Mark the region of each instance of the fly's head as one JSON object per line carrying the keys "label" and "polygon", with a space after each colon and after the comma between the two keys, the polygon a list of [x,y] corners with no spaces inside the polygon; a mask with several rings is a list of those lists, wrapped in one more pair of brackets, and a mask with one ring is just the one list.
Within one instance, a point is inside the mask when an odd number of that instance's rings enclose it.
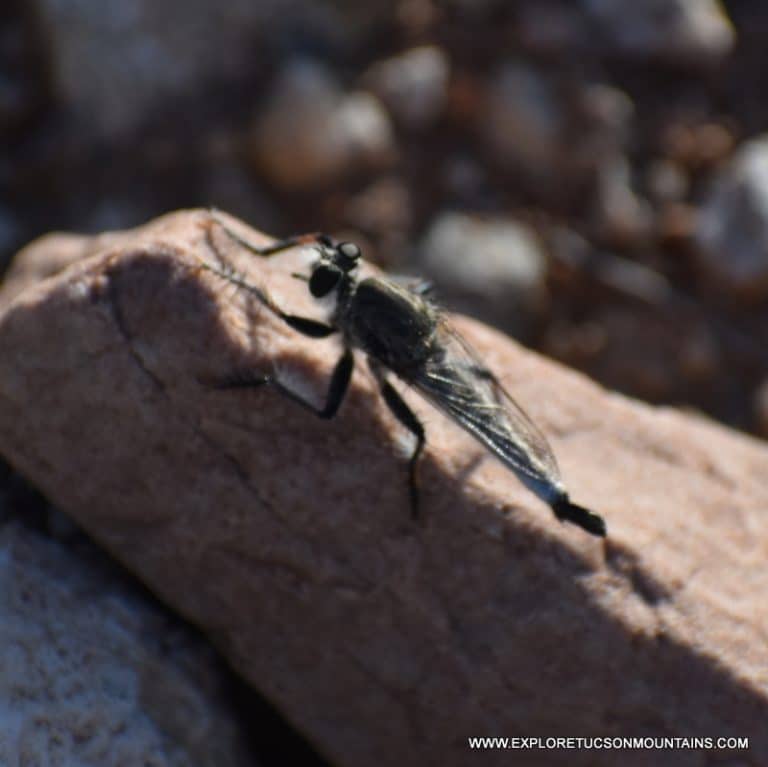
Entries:
{"label": "fly's head", "polygon": [[337,294],[347,292],[355,279],[354,274],[361,256],[360,248],[352,242],[344,242],[336,243],[324,234],[318,238],[317,246],[319,251],[319,258],[312,266],[308,282],[310,292],[314,298],[322,298],[328,296],[335,290]]}

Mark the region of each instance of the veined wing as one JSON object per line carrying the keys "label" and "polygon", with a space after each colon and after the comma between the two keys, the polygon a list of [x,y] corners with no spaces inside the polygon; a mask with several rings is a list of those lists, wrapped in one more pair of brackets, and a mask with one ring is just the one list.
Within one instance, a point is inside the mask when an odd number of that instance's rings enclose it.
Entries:
{"label": "veined wing", "polygon": [[479,441],[516,474],[525,485],[548,503],[553,503],[564,494],[559,471],[554,455],[543,434],[476,356],[469,344],[442,318],[438,326],[435,352],[426,363],[409,381],[419,392]]}

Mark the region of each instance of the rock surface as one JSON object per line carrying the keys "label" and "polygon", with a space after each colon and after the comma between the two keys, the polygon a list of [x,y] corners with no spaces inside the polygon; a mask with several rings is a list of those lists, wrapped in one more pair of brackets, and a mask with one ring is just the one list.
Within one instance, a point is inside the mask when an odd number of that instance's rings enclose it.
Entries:
{"label": "rock surface", "polygon": [[[336,421],[323,422],[271,391],[215,391],[204,383],[246,368],[275,371],[294,388],[321,399],[337,349],[332,341],[305,340],[250,298],[200,267],[200,259],[232,261],[290,312],[318,316],[303,283],[290,277],[307,255],[293,252],[264,262],[244,254],[201,211],[169,215],[92,250],[93,256],[24,291],[0,314],[0,358],[14,361],[0,370],[0,451],[178,611],[204,628],[231,661],[338,765],[467,765],[469,736],[749,736],[750,748],[729,753],[686,750],[620,752],[627,765],[702,765],[717,757],[756,767],[768,762],[768,648],[765,642],[768,539],[768,451],[764,444],[690,415],[634,403],[527,351],[475,322],[456,323],[550,438],[574,499],[605,515],[610,533],[605,543],[554,521],[550,512],[469,438],[410,393],[405,394],[427,424],[428,444],[422,466],[424,521],[409,520],[404,453],[410,446],[361,366]],[[617,754],[608,750],[534,750],[515,753],[529,765],[614,765]],[[484,764],[510,764],[510,752],[488,750],[481,757]],[[45,245],[55,260],[59,242],[53,237]]]}
{"label": "rock surface", "polygon": [[193,640],[140,598],[106,568],[73,555],[62,546],[9,519],[0,523],[0,762],[9,767],[37,764],[61,767],[143,765],[158,767],[252,767],[253,763],[245,748],[238,722],[215,686],[220,673],[210,651],[199,639]]}

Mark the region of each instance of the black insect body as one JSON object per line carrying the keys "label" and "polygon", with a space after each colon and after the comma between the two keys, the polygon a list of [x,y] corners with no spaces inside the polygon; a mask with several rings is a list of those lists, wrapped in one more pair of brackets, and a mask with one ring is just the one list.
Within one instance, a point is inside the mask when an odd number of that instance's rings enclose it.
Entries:
{"label": "black insect body", "polygon": [[355,275],[361,256],[359,248],[351,242],[336,243],[324,235],[307,235],[279,241],[265,247],[252,246],[216,216],[212,219],[239,245],[258,255],[266,256],[297,245],[312,245],[319,253],[308,277],[295,275],[306,280],[314,298],[335,295],[336,301],[330,324],[285,313],[260,289],[229,271],[205,266],[247,290],[292,327],[311,337],[324,337],[339,331],[345,348],[332,374],[325,406],[319,409],[287,388],[271,375],[239,374],[220,383],[221,388],[270,385],[324,419],[333,417],[341,404],[352,376],[355,348],[364,351],[385,401],[395,416],[417,439],[409,464],[409,485],[414,516],[418,513],[417,463],[426,441],[422,424],[387,378],[389,371],[419,391],[424,397],[473,436],[518,476],[528,488],[550,505],[558,519],[574,523],[594,535],[605,536],[606,530],[603,518],[569,501],[553,453],[543,435],[456,331],[452,329],[436,306],[425,297],[425,284],[406,287],[390,279],[371,277],[358,280]]}
{"label": "black insect body", "polygon": [[371,357],[405,380],[415,381],[421,368],[437,355],[440,351],[436,343],[439,317],[432,304],[416,294],[391,282],[378,278],[368,278],[353,286],[353,291],[338,302],[334,318],[344,333],[345,339],[350,345],[362,349]]}

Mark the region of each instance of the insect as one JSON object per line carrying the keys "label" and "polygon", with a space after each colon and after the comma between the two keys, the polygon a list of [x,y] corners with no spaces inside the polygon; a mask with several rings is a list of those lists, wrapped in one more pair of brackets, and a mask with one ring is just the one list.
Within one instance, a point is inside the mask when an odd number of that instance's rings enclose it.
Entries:
{"label": "insect", "polygon": [[390,372],[412,387],[476,439],[517,475],[522,483],[549,505],[558,519],[572,523],[597,536],[607,535],[603,518],[571,502],[563,484],[554,454],[540,431],[427,296],[428,283],[405,286],[392,279],[374,276],[359,279],[356,274],[362,257],[359,247],[351,242],[338,242],[323,234],[300,235],[280,240],[264,247],[254,246],[235,232],[214,211],[210,226],[218,225],[238,245],[257,256],[269,256],[295,246],[310,245],[318,253],[308,275],[292,275],[307,282],[310,294],[315,298],[336,297],[329,324],[282,311],[263,290],[228,268],[205,267],[249,292],[297,332],[319,339],[339,333],[344,348],[331,376],[325,405],[318,408],[285,386],[273,374],[239,373],[217,383],[217,388],[255,387],[269,385],[325,420],[334,417],[342,403],[354,369],[353,349],[363,350],[384,400],[395,417],[417,440],[409,461],[409,485],[412,515],[419,516],[418,461],[426,442],[425,428],[387,377]]}

